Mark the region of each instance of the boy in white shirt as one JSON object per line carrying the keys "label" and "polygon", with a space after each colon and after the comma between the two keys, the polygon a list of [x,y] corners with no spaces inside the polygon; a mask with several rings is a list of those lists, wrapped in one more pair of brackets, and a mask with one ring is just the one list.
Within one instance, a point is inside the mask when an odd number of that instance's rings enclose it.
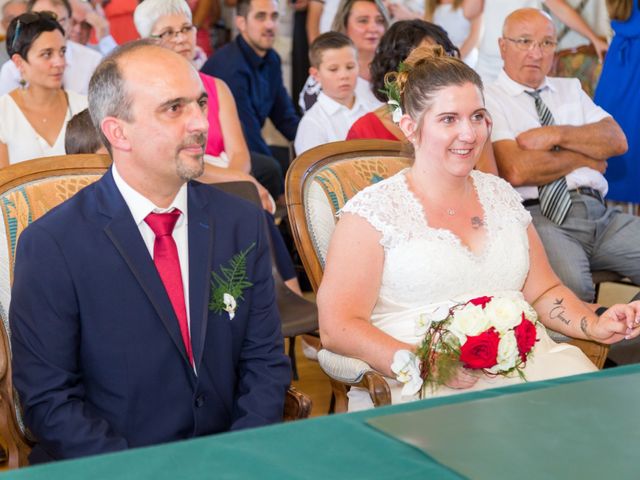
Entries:
{"label": "boy in white shirt", "polygon": [[317,101],[305,114],[299,124],[294,144],[297,156],[316,146],[331,142],[344,140],[352,124],[369,110],[354,94],[359,71],[356,48],[350,39],[342,33],[328,32],[317,37],[309,48],[310,66],[309,73],[320,83],[322,90]]}

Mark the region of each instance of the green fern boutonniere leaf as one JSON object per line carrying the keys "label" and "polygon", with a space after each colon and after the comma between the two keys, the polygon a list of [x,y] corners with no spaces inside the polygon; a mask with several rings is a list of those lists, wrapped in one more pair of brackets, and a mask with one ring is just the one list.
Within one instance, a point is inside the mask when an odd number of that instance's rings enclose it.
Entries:
{"label": "green fern boutonniere leaf", "polygon": [[255,241],[246,249],[234,255],[226,265],[220,265],[219,272],[212,271],[211,290],[211,299],[209,305],[209,310],[218,313],[225,311],[229,314],[230,319],[234,318],[239,301],[244,300],[243,294],[245,290],[253,285],[248,279],[246,269],[248,255],[256,246]]}

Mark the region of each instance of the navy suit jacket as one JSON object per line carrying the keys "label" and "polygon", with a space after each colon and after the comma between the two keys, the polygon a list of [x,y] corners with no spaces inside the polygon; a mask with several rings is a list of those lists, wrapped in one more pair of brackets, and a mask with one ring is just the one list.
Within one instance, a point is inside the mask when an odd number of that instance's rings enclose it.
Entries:
{"label": "navy suit jacket", "polygon": [[[36,221],[22,233],[17,250],[10,311],[13,357],[13,378],[23,406],[25,424],[39,440],[31,455],[32,462],[89,455],[273,423],[282,418],[284,396],[290,381],[290,366],[283,349],[280,321],[275,302],[269,250],[261,212],[254,205],[193,181],[188,186],[189,299],[192,347],[197,376],[187,359],[176,317],[157,270],[129,210],[110,173]],[[216,313],[209,310],[211,271],[218,271],[237,253],[256,242],[256,247],[247,255],[247,278],[254,285],[246,290],[232,321],[226,312]]]}

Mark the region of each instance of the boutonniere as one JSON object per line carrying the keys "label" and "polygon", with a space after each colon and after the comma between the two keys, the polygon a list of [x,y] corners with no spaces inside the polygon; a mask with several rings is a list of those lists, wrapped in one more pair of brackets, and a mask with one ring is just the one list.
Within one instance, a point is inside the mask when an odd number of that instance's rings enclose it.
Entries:
{"label": "boutonniere", "polygon": [[209,305],[209,310],[218,313],[225,311],[229,314],[229,320],[233,319],[239,303],[243,298],[243,291],[253,285],[247,278],[246,265],[246,259],[248,254],[256,245],[254,241],[247,249],[236,254],[232,257],[226,265],[220,265],[220,272],[212,271],[211,292],[211,299]]}

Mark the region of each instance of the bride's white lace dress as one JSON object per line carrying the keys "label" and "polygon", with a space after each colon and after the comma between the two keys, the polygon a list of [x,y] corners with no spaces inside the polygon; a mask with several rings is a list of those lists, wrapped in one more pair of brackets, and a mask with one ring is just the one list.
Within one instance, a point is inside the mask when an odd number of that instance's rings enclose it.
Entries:
{"label": "bride's white lace dress", "polygon": [[[388,179],[362,190],[347,203],[341,211],[362,216],[381,234],[380,242],[384,249],[384,264],[379,295],[371,317],[372,324],[401,341],[416,345],[422,340],[415,330],[419,316],[443,305],[447,305],[483,295],[509,296],[520,295],[529,269],[529,248],[526,230],[531,221],[530,215],[522,205],[518,194],[501,178],[473,170],[471,176],[480,202],[484,210],[485,240],[482,252],[475,254],[449,230],[430,227],[420,203],[407,186],[405,170]],[[528,381],[538,380],[592,371],[597,369],[578,348],[565,344],[557,344],[551,340],[543,329],[538,329],[541,339],[536,346],[535,355],[526,363],[525,374]],[[352,389],[349,395],[349,410],[353,411],[373,407],[368,393],[360,389]],[[521,382],[517,375],[511,378],[482,376],[472,390],[478,390]],[[413,400],[418,397],[400,397],[401,384],[389,378],[393,404]],[[445,395],[467,391],[441,387],[432,395]]]}

